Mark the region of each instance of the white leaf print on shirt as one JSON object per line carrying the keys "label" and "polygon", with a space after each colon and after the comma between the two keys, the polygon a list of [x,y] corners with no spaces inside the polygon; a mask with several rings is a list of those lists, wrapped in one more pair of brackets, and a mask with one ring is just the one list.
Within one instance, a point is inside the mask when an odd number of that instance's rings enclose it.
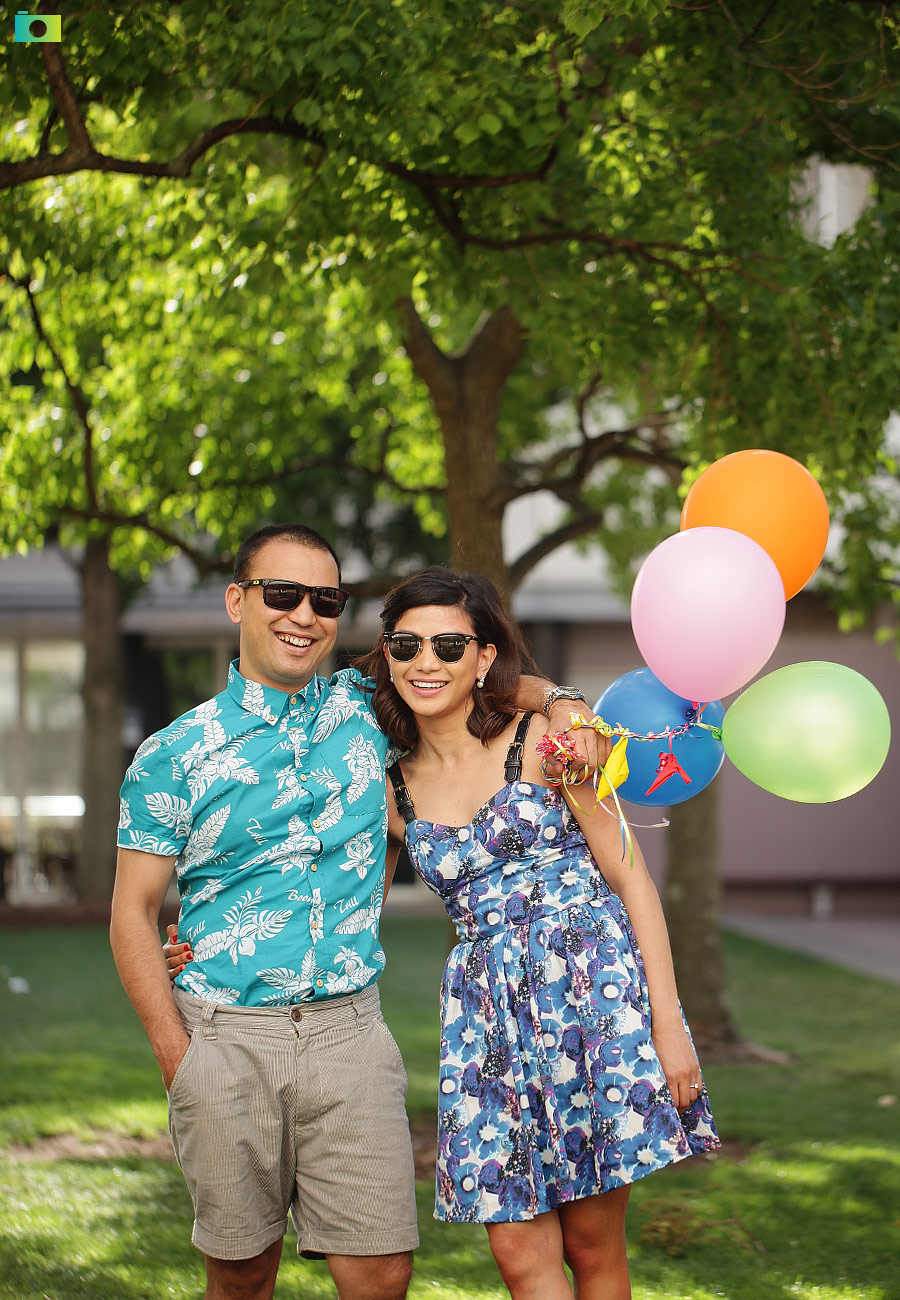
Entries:
{"label": "white leaf print on shirt", "polygon": [[340,725],[356,715],[368,721],[370,712],[366,704],[360,699],[351,699],[349,683],[340,680],[332,689],[319,712],[313,736],[313,742],[323,741]]}
{"label": "white leaf print on shirt", "polygon": [[204,745],[211,750],[218,750],[226,743],[227,737],[225,730],[218,721],[213,720],[207,723],[204,727]]}
{"label": "white leaf print on shirt", "polygon": [[365,831],[359,833],[346,843],[345,848],[347,859],[339,865],[341,870],[356,870],[360,880],[364,878],[368,869],[374,865],[373,850],[370,833]]}
{"label": "white leaf print on shirt", "polygon": [[182,973],[181,979],[184,986],[188,991],[196,996],[209,1000],[230,1004],[238,1002],[240,997],[238,990],[210,985],[201,972],[189,967]]}
{"label": "white leaf print on shirt", "polygon": [[186,892],[182,895],[184,904],[192,906],[202,902],[212,901],[225,887],[224,881],[220,879],[208,879],[202,887],[195,892]]}
{"label": "white leaf print on shirt", "polygon": [[256,944],[278,935],[293,913],[287,910],[269,911],[260,911],[258,906],[262,893],[261,886],[252,895],[249,890],[238,903],[224,912],[224,918],[229,924],[228,928],[206,935],[194,945],[195,960],[202,961],[226,950],[235,966],[240,956],[252,956],[256,952]]}
{"label": "white leaf print on shirt", "polygon": [[163,793],[154,793],[146,796],[146,805],[152,817],[157,821],[173,829],[178,838],[186,838],[191,832],[191,811],[190,804],[182,798]]}
{"label": "white leaf print on shirt", "polygon": [[292,764],[277,771],[276,776],[278,788],[281,793],[277,796],[272,805],[273,810],[282,808],[294,800],[299,799],[303,796],[304,790],[294,765]]}
{"label": "white leaf print on shirt", "polygon": [[[218,807],[204,822],[192,830],[180,858],[177,869],[179,875],[189,868],[197,865],[211,857],[217,841],[227,822],[231,809],[231,804]],[[221,855],[220,861],[226,860],[234,854],[231,852]]]}
{"label": "white leaf print on shirt", "polygon": [[383,887],[379,887],[375,892],[370,903],[367,907],[359,908],[348,915],[335,926],[335,934],[357,934],[370,929],[373,934],[377,933],[380,912],[383,899]]}
{"label": "white leaf print on shirt", "polygon": [[143,759],[155,752],[161,747],[162,741],[157,735],[152,735],[142,742],[135,753],[134,757],[126,775],[126,780],[139,782],[142,776],[148,775],[143,765]]}
{"label": "white leaf print on shirt", "polygon": [[301,965],[301,979],[312,987],[313,981],[319,973],[316,958],[315,948],[313,947],[305,952]]}
{"label": "white leaf print on shirt", "polygon": [[208,755],[197,769],[188,773],[187,780],[192,796],[195,800],[205,794],[212,784],[218,780],[237,781],[247,785],[259,785],[259,774],[240,754],[240,750],[250,737],[234,738],[223,748]]}
{"label": "white leaf print on shirt", "polygon": [[258,977],[278,991],[260,999],[262,1004],[300,1000],[311,996],[313,989],[312,979],[305,979],[289,968],[272,968],[258,971]]}
{"label": "white leaf print on shirt", "polygon": [[281,844],[268,847],[242,865],[242,870],[282,859],[281,871],[283,875],[294,866],[304,873],[320,848],[320,840],[310,834],[307,825],[296,813],[288,821],[289,836]]}
{"label": "white leaf print on shirt", "polygon": [[242,699],[242,707],[245,711],[250,712],[258,716],[262,716],[266,708],[265,695],[264,689],[261,684],[248,679],[245,683],[245,687]]}
{"label": "white leaf print on shirt", "polygon": [[328,829],[335,825],[343,815],[344,811],[341,800],[342,788],[341,782],[330,767],[326,767],[319,769],[313,769],[310,773],[311,778],[329,791],[324,808],[317,818],[320,830]]}
{"label": "white leaf print on shirt", "polygon": [[173,850],[170,845],[147,833],[131,831],[129,835],[129,843],[126,847],[142,852],[164,856],[172,856]]}
{"label": "white leaf print on shirt", "polygon": [[170,740],[178,740],[186,736],[191,729],[197,726],[202,726],[205,732],[208,725],[221,714],[221,710],[218,706],[216,699],[213,698],[202,703],[177,726],[168,732]]}
{"label": "white leaf print on shirt", "polygon": [[342,972],[325,972],[325,986],[328,994],[338,994],[366,986],[377,974],[376,969],[368,967],[354,950],[341,947],[333,963],[342,965]]}
{"label": "white leaf print on shirt", "polygon": [[120,812],[119,816],[118,829],[122,830],[126,829],[132,825],[132,818],[128,799],[122,797],[120,800]]}
{"label": "white leaf print on shirt", "polygon": [[352,803],[361,797],[372,780],[384,782],[384,769],[378,757],[377,751],[371,741],[361,736],[356,736],[351,741],[348,751],[343,758],[353,775],[351,783],[347,791],[347,803]]}

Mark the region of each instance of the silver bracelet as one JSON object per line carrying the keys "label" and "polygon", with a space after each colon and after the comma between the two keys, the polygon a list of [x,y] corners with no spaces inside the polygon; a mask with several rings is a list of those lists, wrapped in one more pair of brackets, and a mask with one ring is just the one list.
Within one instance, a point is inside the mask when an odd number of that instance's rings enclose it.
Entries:
{"label": "silver bracelet", "polygon": [[553,686],[545,691],[543,702],[543,711],[545,715],[549,715],[550,709],[560,700],[585,702],[585,698],[582,692],[574,688]]}

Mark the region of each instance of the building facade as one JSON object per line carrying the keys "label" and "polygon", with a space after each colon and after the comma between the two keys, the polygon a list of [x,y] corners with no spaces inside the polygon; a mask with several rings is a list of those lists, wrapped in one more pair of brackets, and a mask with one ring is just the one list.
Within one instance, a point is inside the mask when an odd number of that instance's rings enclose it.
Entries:
{"label": "building facade", "polygon": [[[82,655],[77,575],[58,550],[0,560],[0,860],[5,900],[19,905],[69,897],[83,806],[80,763],[83,717],[80,693]],[[872,784],[848,800],[828,805],[805,805],[783,800],[754,786],[726,760],[717,779],[722,882],[728,904],[817,911],[887,908],[900,911],[900,815],[896,793],[900,785],[900,756],[895,747]],[[188,567],[176,562],[160,570],[142,596],[125,614],[122,625],[127,704],[122,739],[122,771],[141,739],[222,687],[238,641],[223,606],[224,578],[198,588]],[[541,562],[514,597],[514,610],[542,672],[560,683],[580,686],[591,704],[616,677],[644,665],[633,639],[626,605],[609,592],[599,556],[567,546]],[[794,661],[829,660],[857,669],[878,688],[893,718],[900,715],[900,666],[893,646],[877,644],[870,631],[840,635],[834,616],[818,598],[802,593],[789,603],[785,632],[765,672]],[[378,602],[353,602],[339,624],[339,662],[369,648],[379,631]],[[664,875],[667,844],[665,828],[637,831],[651,870],[659,880]],[[657,810],[633,809],[635,823],[658,821]]]}

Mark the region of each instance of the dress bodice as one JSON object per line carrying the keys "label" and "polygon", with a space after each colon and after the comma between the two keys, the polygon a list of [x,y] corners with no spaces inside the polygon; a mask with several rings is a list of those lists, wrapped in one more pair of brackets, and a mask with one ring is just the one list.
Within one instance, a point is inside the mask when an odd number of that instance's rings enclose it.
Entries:
{"label": "dress bodice", "polygon": [[449,827],[415,818],[406,825],[406,847],[415,871],[441,898],[460,935],[469,939],[500,933],[509,926],[526,925],[549,913],[611,896],[609,888],[595,864],[577,822],[557,790],[522,781],[507,784],[485,803],[468,826]]}

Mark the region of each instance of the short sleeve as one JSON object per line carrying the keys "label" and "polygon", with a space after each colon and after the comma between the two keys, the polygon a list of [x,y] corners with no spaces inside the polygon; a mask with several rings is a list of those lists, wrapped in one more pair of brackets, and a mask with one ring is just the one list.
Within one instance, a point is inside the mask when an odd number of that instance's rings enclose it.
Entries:
{"label": "short sleeve", "polygon": [[189,792],[172,749],[158,733],[149,738],[140,747],[126,773],[120,792],[120,813],[117,841],[119,847],[165,856],[179,856],[186,845],[191,829],[191,802],[186,796]]}

